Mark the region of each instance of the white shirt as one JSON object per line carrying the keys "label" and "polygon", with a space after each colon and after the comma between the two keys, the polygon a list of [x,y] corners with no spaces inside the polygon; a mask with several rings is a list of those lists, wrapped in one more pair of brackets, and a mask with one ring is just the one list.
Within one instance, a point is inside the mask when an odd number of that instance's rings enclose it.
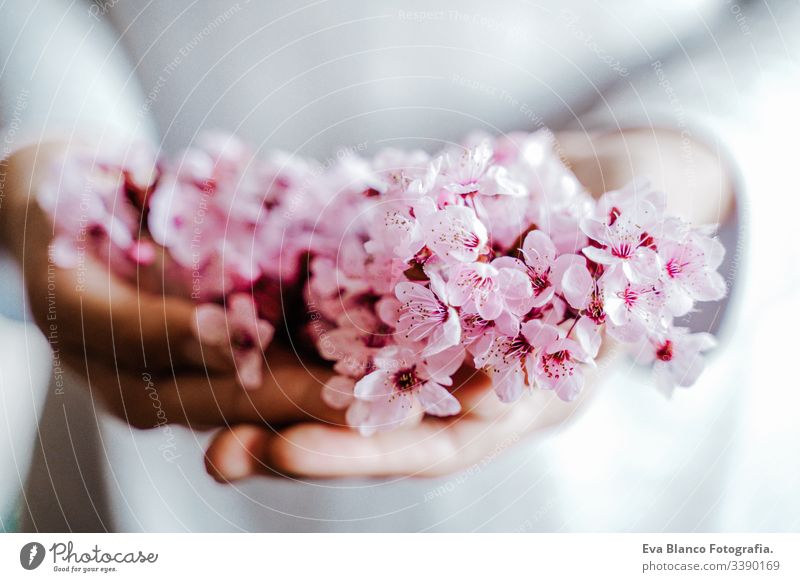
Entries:
{"label": "white shirt", "polygon": [[[746,36],[739,19],[710,2],[530,2],[409,4],[400,10],[387,1],[249,2],[103,2],[91,5],[50,1],[12,4],[0,35],[5,112],[20,94],[26,103],[18,133],[34,139],[50,131],[121,130],[156,139],[169,151],[187,144],[200,129],[221,128],[237,132],[253,144],[326,158],[339,146],[363,144],[368,153],[388,145],[434,149],[477,128],[493,132],[549,126],[596,127],[657,119],[700,136],[723,140],[734,159],[748,159],[741,184],[750,189],[781,183],[776,174],[765,170],[757,144],[772,144],[800,129],[794,116],[773,131],[758,122],[776,113],[757,100],[778,79],[743,80],[765,61],[753,58],[746,43],[773,53],[767,65],[780,72],[781,55],[798,47],[775,44],[774,23],[753,11]],[[737,287],[728,312],[748,308],[774,310],[774,319],[752,320],[729,314],[720,332],[722,343],[698,385],[666,402],[650,385],[647,376],[627,364],[610,373],[592,404],[579,419],[490,457],[464,473],[439,480],[300,481],[259,479],[233,486],[217,485],[203,472],[202,455],[208,436],[179,428],[139,432],[96,411],[78,386],[47,407],[44,435],[47,472],[39,461],[29,485],[32,518],[26,527],[161,531],[206,530],[316,531],[431,530],[642,530],[797,529],[798,504],[791,493],[800,483],[799,470],[757,453],[767,446],[788,452],[800,442],[783,402],[798,403],[778,367],[753,366],[754,355],[773,356],[775,348],[790,361],[787,345],[769,341],[790,309],[780,310],[794,291],[765,292],[776,271],[746,258],[762,251],[776,261],[789,260],[774,223],[790,229],[787,215],[762,202],[744,207],[749,245],[756,229],[766,238],[751,249],[737,249],[734,235],[730,279],[748,282]],[[764,431],[766,421],[781,434]],[[797,23],[799,10],[786,12]],[[781,397],[763,398],[763,390]]]}

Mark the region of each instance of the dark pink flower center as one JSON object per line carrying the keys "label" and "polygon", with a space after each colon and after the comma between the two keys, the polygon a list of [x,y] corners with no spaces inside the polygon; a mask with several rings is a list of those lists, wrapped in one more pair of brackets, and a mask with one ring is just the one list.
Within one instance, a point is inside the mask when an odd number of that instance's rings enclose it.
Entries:
{"label": "dark pink flower center", "polygon": [[424,323],[434,321],[440,323],[446,321],[448,314],[448,309],[442,302],[437,299],[429,302],[415,300],[404,303],[401,308],[411,319],[415,323]]}
{"label": "dark pink flower center", "polygon": [[400,370],[395,373],[392,378],[392,382],[396,390],[400,392],[407,392],[415,389],[420,384],[420,380],[416,373],[416,366]]}
{"label": "dark pink flower center", "polygon": [[87,232],[89,238],[94,239],[98,239],[102,238],[105,234],[105,229],[101,225],[97,224],[93,224],[88,227]]}
{"label": "dark pink flower center", "polygon": [[481,277],[476,271],[472,271],[461,278],[459,282],[459,286],[470,288],[479,293],[487,295],[495,290],[495,283],[492,277]]}
{"label": "dark pink flower center", "polygon": [[251,334],[244,330],[235,330],[231,336],[231,343],[234,349],[245,351],[254,348],[256,344],[255,340]]}
{"label": "dark pink flower center", "polygon": [[657,247],[654,239],[650,234],[646,232],[642,232],[640,236],[639,246],[642,246],[650,248],[657,251]]}
{"label": "dark pink flower center", "polygon": [[543,372],[550,378],[560,379],[574,374],[574,365],[572,361],[570,352],[567,350],[561,350],[550,354],[544,354],[541,360]]}
{"label": "dark pink flower center", "polygon": [[632,245],[628,242],[624,241],[619,244],[612,247],[612,255],[618,258],[624,259],[628,259],[632,256],[634,249]]}
{"label": "dark pink flower center", "polygon": [[521,360],[533,351],[533,347],[529,343],[521,333],[509,343],[505,355],[505,361],[517,360]]}
{"label": "dark pink flower center", "polygon": [[463,340],[467,341],[471,341],[478,338],[485,330],[489,328],[492,323],[482,318],[477,314],[465,314],[461,319],[463,334]]}
{"label": "dark pink flower center", "polygon": [[673,258],[668,261],[665,266],[665,270],[670,278],[674,278],[681,274],[681,273],[688,263],[680,263],[677,259]]}
{"label": "dark pink flower center", "polygon": [[639,297],[639,293],[635,291],[630,287],[626,287],[625,290],[619,293],[619,297],[623,300],[627,307],[630,308],[634,306],[637,301]]}
{"label": "dark pink flower center", "polygon": [[603,301],[597,291],[594,291],[589,303],[586,308],[586,315],[597,324],[600,325],[605,322],[606,315],[604,309]]}
{"label": "dark pink flower center", "polygon": [[529,275],[535,295],[537,296],[543,292],[550,284],[549,277],[551,270],[550,266],[543,270],[536,270],[528,266]]}
{"label": "dark pink flower center", "polygon": [[657,347],[656,353],[656,357],[660,360],[666,362],[671,361],[673,357],[673,344],[670,340],[666,340],[665,342]]}
{"label": "dark pink flower center", "polygon": [[471,232],[465,232],[463,231],[456,236],[456,241],[466,248],[471,249],[476,249],[479,247],[480,241],[479,237],[475,234]]}

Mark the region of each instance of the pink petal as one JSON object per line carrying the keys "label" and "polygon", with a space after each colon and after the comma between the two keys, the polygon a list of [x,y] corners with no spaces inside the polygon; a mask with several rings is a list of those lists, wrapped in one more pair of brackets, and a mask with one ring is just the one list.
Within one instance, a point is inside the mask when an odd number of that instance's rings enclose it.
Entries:
{"label": "pink petal", "polygon": [[395,297],[384,297],[376,303],[375,309],[380,321],[392,327],[396,327],[399,315],[399,311],[401,304]]}
{"label": "pink petal", "polygon": [[274,336],[275,329],[273,325],[267,321],[258,319],[257,324],[257,333],[256,333],[260,348],[263,352],[269,346]]}
{"label": "pink petal", "polygon": [[262,373],[263,355],[261,351],[256,349],[236,354],[236,366],[237,372],[240,382],[245,389],[250,390],[258,389],[261,385],[262,381]]}
{"label": "pink petal", "polygon": [[556,384],[554,389],[559,398],[564,401],[573,401],[580,393],[584,384],[584,377],[582,372],[580,369],[576,368],[573,375],[560,379]]}
{"label": "pink petal", "polygon": [[524,375],[521,369],[518,365],[513,365],[495,372],[492,375],[494,389],[500,401],[507,403],[514,402],[519,399],[525,390]]}
{"label": "pink petal", "polygon": [[[585,308],[590,298],[594,285],[593,279],[586,266],[584,259],[576,255],[564,255],[557,260],[553,275],[570,305],[574,308],[579,310]],[[562,273],[559,280],[559,270]]]}
{"label": "pink petal", "polygon": [[423,351],[421,356],[426,357],[439,353],[446,349],[459,344],[461,340],[461,326],[457,312],[453,308],[449,308],[447,318],[444,323],[437,326],[431,335],[430,341]]}
{"label": "pink petal", "polygon": [[377,431],[376,427],[369,424],[370,410],[371,404],[363,401],[355,400],[349,407],[346,412],[345,417],[347,424],[352,427],[358,429],[360,434],[365,437],[372,436]]}
{"label": "pink petal", "polygon": [[600,332],[600,327],[595,324],[589,317],[581,317],[576,324],[574,330],[575,336],[583,351],[592,359],[596,357],[602,342],[602,336]]}
{"label": "pink petal", "polygon": [[355,350],[360,334],[358,330],[354,328],[342,328],[340,327],[323,334],[317,340],[317,348],[321,356],[326,359],[333,361],[340,360],[344,358]]}
{"label": "pink petal", "polygon": [[458,307],[464,305],[471,297],[471,288],[465,282],[466,278],[472,270],[469,266],[459,266],[451,275],[451,277],[447,284],[447,292],[451,305]]}
{"label": "pink petal", "polygon": [[423,366],[425,378],[437,381],[441,384],[450,385],[452,382],[451,376],[462,366],[465,356],[465,350],[460,346],[456,346],[429,357],[425,358]]}
{"label": "pink petal", "polygon": [[476,297],[476,308],[480,316],[487,321],[491,321],[500,316],[503,310],[503,302],[498,292],[492,292],[483,297]]}
{"label": "pink petal", "polygon": [[417,396],[426,413],[440,417],[453,415],[460,412],[461,406],[458,400],[446,389],[436,382],[431,381],[423,384],[418,393]]}
{"label": "pink petal", "polygon": [[388,400],[393,391],[389,381],[388,373],[384,370],[376,370],[360,379],[354,386],[354,396],[359,399],[372,402],[384,400]]}
{"label": "pink petal", "polygon": [[418,301],[425,304],[436,304],[437,300],[433,292],[421,284],[409,282],[399,282],[395,288],[395,294],[398,300],[404,303],[411,301]]}
{"label": "pink petal", "polygon": [[582,250],[583,254],[590,260],[597,264],[612,265],[616,260],[607,249],[601,249],[590,245]]}
{"label": "pink petal", "polygon": [[524,241],[523,250],[527,263],[533,267],[540,265],[548,265],[554,261],[556,256],[556,249],[550,238],[540,230],[535,230],[527,235]]}
{"label": "pink petal", "polygon": [[[493,265],[499,268],[497,280],[504,296],[509,301],[520,301],[530,298],[533,293],[533,290],[530,279],[524,271],[516,268],[501,268],[494,260]],[[508,259],[511,257],[504,257],[501,259]]]}
{"label": "pink petal", "polygon": [[81,259],[81,254],[75,246],[75,241],[70,237],[59,235],[54,240],[52,246],[52,259],[55,264],[63,268],[71,268],[76,267]]}
{"label": "pink petal", "polygon": [[346,408],[353,402],[355,380],[344,376],[334,376],[327,381],[323,387],[321,395],[324,402],[333,408],[338,410]]}
{"label": "pink petal", "polygon": [[226,301],[227,306],[229,321],[232,325],[240,325],[247,329],[255,329],[258,318],[255,305],[250,295],[243,293],[239,293],[230,296]]}
{"label": "pink petal", "polygon": [[652,282],[659,278],[661,267],[661,262],[656,252],[648,248],[640,248],[632,258],[623,262],[623,269],[626,275],[631,282],[643,284]]}
{"label": "pink petal", "polygon": [[[404,401],[406,397],[391,399],[385,399],[373,402],[355,402],[348,411],[347,418],[357,421],[356,425],[363,436],[368,436],[378,431],[387,431],[397,428],[407,420],[415,411]],[[354,412],[349,411],[355,407]]]}
{"label": "pink petal", "polygon": [[723,277],[717,271],[708,271],[695,279],[691,288],[692,295],[699,301],[717,301],[723,298],[727,292],[727,286]]}
{"label": "pink petal", "polygon": [[145,266],[150,265],[153,263],[156,257],[156,253],[154,245],[148,241],[134,241],[128,251],[129,256],[136,264]]}
{"label": "pink petal", "polygon": [[[601,244],[607,242],[608,228],[606,223],[593,219],[583,219],[580,224],[581,229],[588,237]],[[596,248],[594,247],[586,247],[589,248]]]}
{"label": "pink petal", "polygon": [[447,303],[447,291],[445,282],[441,276],[434,272],[426,272],[430,282],[430,288],[443,303]]}
{"label": "pink petal", "polygon": [[609,335],[613,338],[623,343],[636,343],[646,336],[647,330],[644,324],[639,319],[631,318],[625,322],[620,324],[616,324],[612,322],[607,322],[606,329]]}
{"label": "pink petal", "polygon": [[226,312],[221,306],[209,303],[199,305],[195,310],[195,333],[198,338],[203,343],[211,346],[220,345],[226,342],[228,338]]}
{"label": "pink petal", "polygon": [[684,287],[678,284],[674,284],[668,288],[666,305],[672,315],[678,317],[685,315],[691,311],[694,305],[694,301]]}
{"label": "pink petal", "polygon": [[500,316],[494,320],[497,330],[502,334],[511,337],[515,337],[519,334],[521,326],[519,318],[508,312],[504,311]]}
{"label": "pink petal", "polygon": [[674,360],[668,366],[673,379],[678,386],[685,387],[690,387],[694,385],[704,370],[705,364],[705,358],[697,352],[690,357],[682,358]]}
{"label": "pink petal", "polygon": [[558,329],[551,325],[544,324],[536,320],[532,320],[522,324],[522,333],[526,340],[533,346],[538,348],[547,347],[558,339],[559,335]]}

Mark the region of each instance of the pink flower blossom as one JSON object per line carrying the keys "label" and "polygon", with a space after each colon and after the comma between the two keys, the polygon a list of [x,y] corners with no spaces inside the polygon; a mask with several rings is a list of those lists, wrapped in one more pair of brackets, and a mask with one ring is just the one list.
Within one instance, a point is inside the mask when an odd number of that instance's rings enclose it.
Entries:
{"label": "pink flower blossom", "polygon": [[544,389],[553,390],[562,400],[571,401],[580,393],[584,384],[584,376],[580,362],[591,362],[591,359],[577,342],[562,336],[561,332],[557,328],[535,321],[531,321],[523,324],[523,333],[530,344],[536,347],[536,358],[532,376],[535,378],[537,384]]}
{"label": "pink flower blossom", "polygon": [[37,194],[39,205],[53,217],[56,227],[54,246],[56,263],[64,267],[75,267],[81,260],[81,255],[87,252],[101,258],[107,265],[126,276],[135,272],[135,265],[148,265],[155,259],[155,249],[146,236],[142,217],[148,203],[147,199],[158,175],[155,156],[145,144],[116,142],[96,151],[77,146],[51,167]]}
{"label": "pink flower blossom", "polygon": [[527,195],[524,187],[509,177],[507,170],[502,166],[491,164],[493,153],[489,141],[483,141],[474,147],[466,149],[459,155],[450,152],[445,155],[442,172],[448,190],[454,193],[464,195],[478,193],[491,196],[498,195],[521,197]]}
{"label": "pink flower blossom", "polygon": [[632,183],[622,190],[606,194],[598,204],[600,218],[585,218],[580,225],[587,236],[601,245],[600,247],[590,246],[583,249],[583,253],[593,262],[611,267],[621,266],[626,276],[630,281],[640,283],[650,282],[658,278],[661,262],[656,250],[655,236],[660,228],[663,211],[663,196],[651,189],[645,180]]}
{"label": "pink flower blossom", "polygon": [[398,313],[396,329],[405,339],[413,342],[426,341],[426,346],[420,354],[424,357],[431,356],[460,343],[461,337],[461,327],[458,314],[454,308],[449,306],[447,300],[447,292],[443,279],[434,273],[429,273],[429,287],[417,283],[401,282],[396,286],[396,295],[401,304]]}
{"label": "pink flower blossom", "polygon": [[334,369],[337,373],[359,378],[371,367],[373,359],[384,348],[392,343],[393,330],[385,323],[369,308],[363,305],[356,305],[343,311],[336,322],[336,327],[319,335],[316,340],[317,347],[322,357],[335,362]]}
{"label": "pink flower blossom", "polygon": [[553,134],[546,130],[496,137],[474,134],[460,147],[432,154],[385,149],[370,159],[346,149],[324,164],[277,151],[262,159],[234,136],[209,132],[174,159],[155,161],[144,148],[72,152],[41,186],[38,200],[55,221],[55,262],[70,267],[86,251],[132,279],[138,266],[161,260],[168,293],[182,294],[197,302],[197,334],[205,345],[230,349],[243,387],[260,386],[263,354],[279,321],[332,364],[334,374],[322,387],[322,398],[331,406],[346,410],[347,422],[366,434],[413,422],[426,414],[455,415],[461,408],[450,390],[453,375],[465,360],[491,374],[498,398],[510,403],[532,388],[552,390],[563,400],[573,400],[584,386],[583,369],[592,365],[606,336],[640,348],[638,358],[653,365],[662,386],[687,385],[696,380],[711,336],[671,328],[674,320],[692,310],[696,302],[718,300],[727,291],[719,270],[724,250],[709,228],[696,228],[665,214],[665,196],[640,179],[595,201],[557,154]]}
{"label": "pink flower blossom", "polygon": [[643,339],[634,351],[638,363],[653,366],[653,371],[659,388],[669,396],[676,386],[687,387],[694,384],[702,372],[705,364],[703,353],[716,345],[715,339],[709,333],[691,333],[685,328],[671,328],[664,331],[657,332]]}
{"label": "pink flower blossom", "polygon": [[214,135],[202,139],[203,148],[187,150],[180,161],[159,183],[152,196],[148,225],[155,240],[170,251],[170,256],[186,269],[202,272],[212,263],[221,262],[225,279],[205,282],[224,291],[225,287],[238,281],[253,282],[261,275],[256,249],[258,212],[265,198],[266,190],[258,177],[251,175],[257,167],[249,156],[249,150],[235,139]]}
{"label": "pink flower blossom", "polygon": [[680,240],[663,240],[659,246],[659,252],[663,265],[661,280],[664,284],[668,305],[673,315],[677,317],[684,315],[692,309],[695,301],[715,301],[721,299],[726,294],[726,284],[718,270],[724,255],[724,248],[719,241],[696,232],[686,232]]}
{"label": "pink flower blossom", "polygon": [[452,376],[461,365],[464,357],[463,349],[456,347],[427,358],[423,358],[411,348],[394,346],[383,349],[375,358],[375,370],[365,376],[355,384],[354,394],[360,405],[348,414],[363,435],[368,435],[381,430],[389,430],[398,426],[411,417],[419,405],[424,412],[436,416],[450,416],[458,413],[461,408],[459,402],[445,387],[452,385]]}
{"label": "pink flower blossom", "polygon": [[532,285],[533,295],[531,307],[540,307],[551,300],[555,292],[555,288],[551,279],[556,259],[556,249],[549,237],[538,230],[528,234],[523,242],[522,252]]}
{"label": "pink flower blossom", "polygon": [[274,327],[269,322],[258,318],[256,305],[248,294],[236,294],[228,297],[226,303],[227,309],[215,304],[208,303],[199,305],[196,309],[195,332],[197,336],[204,345],[229,349],[233,358],[240,383],[247,389],[256,389],[261,386],[262,376],[263,352],[270,343],[274,334]]}
{"label": "pink flower blossom", "polygon": [[535,348],[524,334],[520,333],[515,336],[495,335],[492,339],[491,345],[482,354],[475,356],[475,365],[489,374],[492,379],[495,393],[502,402],[513,402],[519,399],[527,387],[531,387],[527,380],[532,377]]}
{"label": "pink flower blossom", "polygon": [[445,262],[455,262],[468,263],[477,260],[487,249],[488,234],[484,225],[480,222],[472,209],[464,206],[448,206],[441,210],[427,214],[420,218],[420,225],[425,243],[429,249]]}
{"label": "pink flower blossom", "polygon": [[[496,320],[509,306],[507,300],[516,304],[530,294],[530,285],[526,277],[518,270],[501,263],[500,269],[493,264],[476,262],[467,264],[463,263],[454,267],[447,285],[447,291],[451,304],[479,314],[484,320]],[[516,282],[518,286],[511,283]]]}
{"label": "pink flower blossom", "polygon": [[610,272],[604,276],[600,283],[603,289],[604,299],[604,309],[607,316],[608,333],[620,342],[636,342],[650,330],[661,324],[666,316],[665,309],[666,297],[661,284],[657,281],[651,283],[639,284],[631,283],[619,272]]}

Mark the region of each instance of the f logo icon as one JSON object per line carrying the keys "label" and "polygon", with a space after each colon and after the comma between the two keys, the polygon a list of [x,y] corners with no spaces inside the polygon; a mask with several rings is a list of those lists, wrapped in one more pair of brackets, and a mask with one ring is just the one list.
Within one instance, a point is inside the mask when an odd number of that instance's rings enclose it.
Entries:
{"label": "f logo icon", "polygon": [[43,545],[37,542],[30,542],[23,546],[20,552],[20,562],[23,568],[27,570],[33,570],[40,566],[45,557],[45,549]]}

